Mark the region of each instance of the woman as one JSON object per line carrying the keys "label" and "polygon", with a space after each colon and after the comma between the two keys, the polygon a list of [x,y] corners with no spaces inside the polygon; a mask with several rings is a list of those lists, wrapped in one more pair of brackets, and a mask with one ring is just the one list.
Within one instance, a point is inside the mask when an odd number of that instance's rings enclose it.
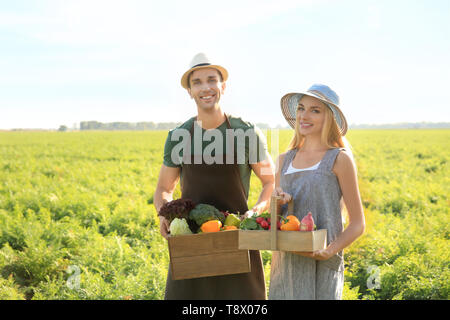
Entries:
{"label": "woman", "polygon": [[[275,195],[281,197],[278,204],[282,214],[286,216],[286,203],[290,200],[294,200],[294,214],[301,220],[310,211],[318,229],[327,229],[327,248],[313,252],[288,252],[274,251],[272,257],[269,299],[341,299],[344,281],[343,249],[348,246],[364,232],[365,224],[364,215],[358,187],[356,167],[349,149],[344,149],[345,136],[347,129],[347,122],[339,106],[339,96],[326,85],[316,84],[303,93],[289,93],[282,97],[281,106],[283,114],[290,125],[295,131],[287,152],[278,156],[277,165]],[[343,200],[347,209],[349,221],[348,226],[343,230],[341,199]]]}

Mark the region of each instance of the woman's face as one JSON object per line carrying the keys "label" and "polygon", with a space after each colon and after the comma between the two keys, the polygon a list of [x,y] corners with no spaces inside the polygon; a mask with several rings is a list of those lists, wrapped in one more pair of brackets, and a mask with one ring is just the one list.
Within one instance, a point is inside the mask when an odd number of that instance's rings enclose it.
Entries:
{"label": "woman's face", "polygon": [[318,99],[310,96],[304,95],[300,100],[297,109],[297,118],[298,126],[300,133],[305,136],[308,135],[320,135],[325,121],[326,110],[327,106],[322,102]]}

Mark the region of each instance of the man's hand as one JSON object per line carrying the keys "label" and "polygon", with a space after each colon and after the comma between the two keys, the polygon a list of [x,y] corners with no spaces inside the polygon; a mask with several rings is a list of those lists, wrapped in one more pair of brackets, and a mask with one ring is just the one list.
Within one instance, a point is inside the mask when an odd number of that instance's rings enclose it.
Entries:
{"label": "man's hand", "polygon": [[165,217],[159,216],[160,224],[160,232],[163,237],[167,240],[169,236],[170,232],[169,226],[170,227],[168,220]]}
{"label": "man's hand", "polygon": [[259,213],[253,209],[247,211],[242,215],[240,217],[241,220],[252,217],[253,215],[257,215]]}
{"label": "man's hand", "polygon": [[[154,198],[154,205],[157,212],[159,212],[160,208],[166,203],[172,200],[172,196],[180,177],[180,169],[176,168],[168,167],[162,164],[159,176],[157,187],[155,191]],[[160,233],[164,238],[168,239],[169,231],[169,222],[163,216],[158,216],[160,220]]]}
{"label": "man's hand", "polygon": [[250,216],[254,214],[260,214],[269,208],[270,200],[270,195],[272,194],[275,183],[274,170],[274,166],[269,154],[267,152],[267,159],[257,163],[251,164],[252,169],[257,177],[258,177],[262,185],[262,190],[258,199],[256,203],[253,208],[245,213],[246,216]]}

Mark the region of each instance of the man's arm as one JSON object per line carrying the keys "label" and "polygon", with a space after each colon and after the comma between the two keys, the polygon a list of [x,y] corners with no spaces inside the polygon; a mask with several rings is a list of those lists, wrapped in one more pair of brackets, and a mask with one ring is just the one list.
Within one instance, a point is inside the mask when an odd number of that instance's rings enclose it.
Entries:
{"label": "man's arm", "polygon": [[275,187],[273,194],[273,195],[279,197],[277,204],[277,212],[281,212],[281,207],[292,199],[291,195],[283,191],[283,190],[280,185],[280,178],[285,156],[286,156],[287,152],[280,154],[276,161],[275,185]]}
{"label": "man's arm", "polygon": [[258,214],[268,210],[270,203],[270,198],[274,189],[275,181],[275,175],[274,177],[275,170],[273,162],[269,154],[266,152],[266,159],[257,163],[251,164],[252,169],[261,182],[262,186],[262,190],[260,194],[259,198],[257,202],[250,211],[252,211]]}
{"label": "man's arm", "polygon": [[[170,167],[163,164],[160,171],[158,180],[157,187],[154,194],[154,205],[158,213],[164,204],[173,200],[172,196],[180,177],[180,167]],[[160,222],[160,232],[163,237],[167,239],[169,234],[169,222],[163,217],[159,216]]]}

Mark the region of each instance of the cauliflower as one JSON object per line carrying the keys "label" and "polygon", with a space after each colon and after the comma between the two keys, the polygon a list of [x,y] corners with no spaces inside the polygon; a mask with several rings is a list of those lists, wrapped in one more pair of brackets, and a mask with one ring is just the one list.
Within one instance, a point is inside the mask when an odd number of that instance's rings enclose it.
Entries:
{"label": "cauliflower", "polygon": [[174,218],[170,224],[169,228],[171,236],[190,234],[192,234],[192,231],[191,231],[187,222],[185,218]]}

